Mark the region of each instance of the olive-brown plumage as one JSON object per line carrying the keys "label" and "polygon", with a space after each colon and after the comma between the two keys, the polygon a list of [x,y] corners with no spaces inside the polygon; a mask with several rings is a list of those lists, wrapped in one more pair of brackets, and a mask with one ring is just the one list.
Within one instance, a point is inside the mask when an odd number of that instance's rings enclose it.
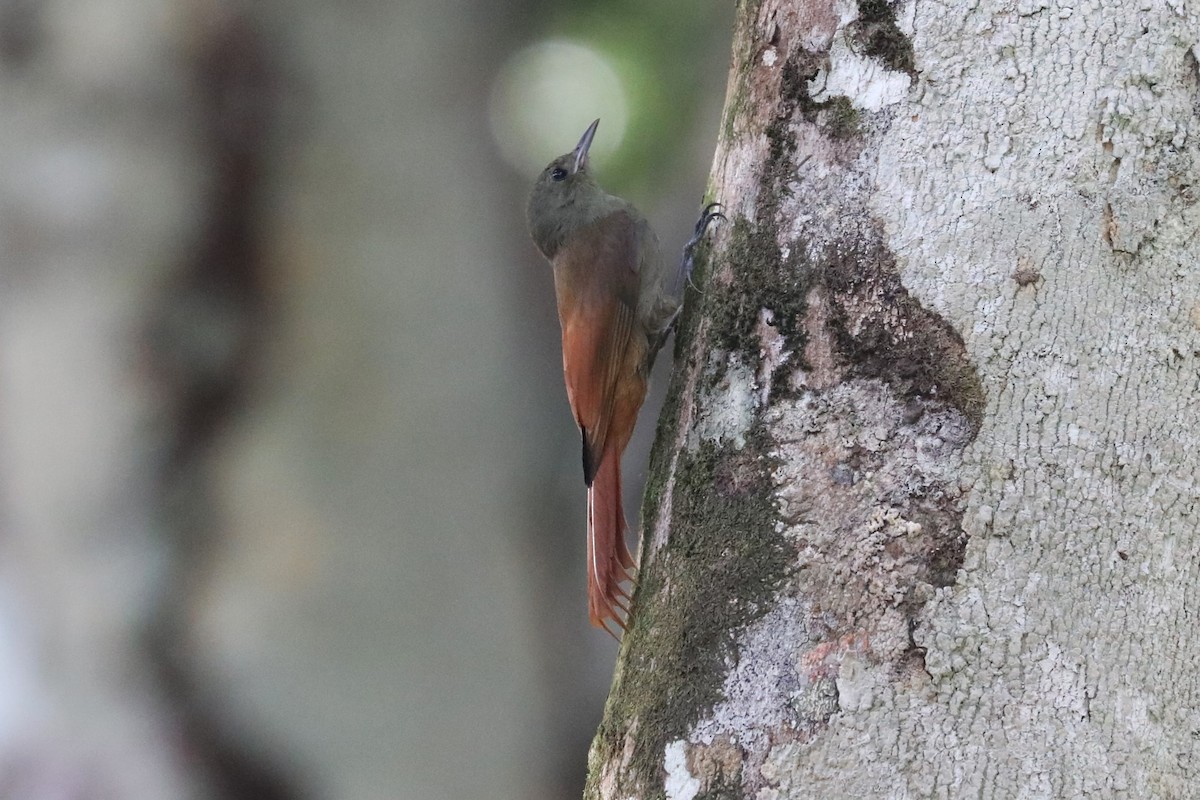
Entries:
{"label": "olive-brown plumage", "polygon": [[582,436],[584,480],[588,488],[587,516],[589,617],[593,625],[604,628],[610,620],[624,629],[629,597],[621,584],[630,578],[635,563],[625,543],[626,523],[621,504],[620,461],[645,398],[648,369],[679,304],[670,294],[655,235],[642,215],[628,202],[603,191],[588,172],[588,154],[599,120],[590,126],[574,150],[552,161],[538,178],[529,201],[528,218],[532,239],[552,265],[562,334],[563,370],[569,402]]}

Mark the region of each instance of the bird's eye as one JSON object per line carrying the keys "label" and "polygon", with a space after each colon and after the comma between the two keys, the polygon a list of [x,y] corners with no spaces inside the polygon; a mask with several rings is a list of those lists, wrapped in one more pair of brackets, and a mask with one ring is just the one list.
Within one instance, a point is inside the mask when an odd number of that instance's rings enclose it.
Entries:
{"label": "bird's eye", "polygon": [[564,180],[567,176],[567,171],[560,167],[555,167],[551,172],[551,179],[557,182]]}

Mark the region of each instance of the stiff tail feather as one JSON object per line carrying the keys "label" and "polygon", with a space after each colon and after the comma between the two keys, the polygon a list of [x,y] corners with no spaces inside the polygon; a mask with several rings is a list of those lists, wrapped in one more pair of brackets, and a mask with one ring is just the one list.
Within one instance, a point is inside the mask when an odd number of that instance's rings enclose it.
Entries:
{"label": "stiff tail feather", "polygon": [[624,631],[629,612],[630,595],[621,584],[631,580],[635,562],[625,542],[626,523],[621,502],[620,453],[609,451],[603,457],[592,484],[588,489],[587,508],[587,548],[589,615],[591,623],[612,633],[607,624],[610,620]]}

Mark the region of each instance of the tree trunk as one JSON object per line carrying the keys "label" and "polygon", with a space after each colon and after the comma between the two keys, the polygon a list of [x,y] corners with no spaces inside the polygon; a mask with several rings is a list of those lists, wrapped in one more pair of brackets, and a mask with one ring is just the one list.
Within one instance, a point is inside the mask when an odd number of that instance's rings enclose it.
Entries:
{"label": "tree trunk", "polygon": [[740,5],[724,122],[710,188],[732,218],[717,234],[681,323],[673,382],[660,424],[645,502],[641,577],[606,713],[592,750],[587,796],[604,798],[1181,797],[1200,784],[1200,637],[1193,636],[1200,534],[1200,206],[1198,63],[1200,10],[1182,3],[934,2],[747,0]]}

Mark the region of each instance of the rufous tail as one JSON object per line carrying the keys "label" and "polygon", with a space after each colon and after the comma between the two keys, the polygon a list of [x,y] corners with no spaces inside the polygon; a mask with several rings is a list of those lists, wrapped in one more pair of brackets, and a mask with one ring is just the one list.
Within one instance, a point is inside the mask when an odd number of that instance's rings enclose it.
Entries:
{"label": "rufous tail", "polygon": [[604,456],[588,491],[587,508],[587,550],[589,617],[592,625],[611,631],[607,625],[611,621],[624,631],[629,612],[630,596],[621,583],[631,580],[635,562],[625,542],[626,524],[621,501],[620,453],[610,450]]}

